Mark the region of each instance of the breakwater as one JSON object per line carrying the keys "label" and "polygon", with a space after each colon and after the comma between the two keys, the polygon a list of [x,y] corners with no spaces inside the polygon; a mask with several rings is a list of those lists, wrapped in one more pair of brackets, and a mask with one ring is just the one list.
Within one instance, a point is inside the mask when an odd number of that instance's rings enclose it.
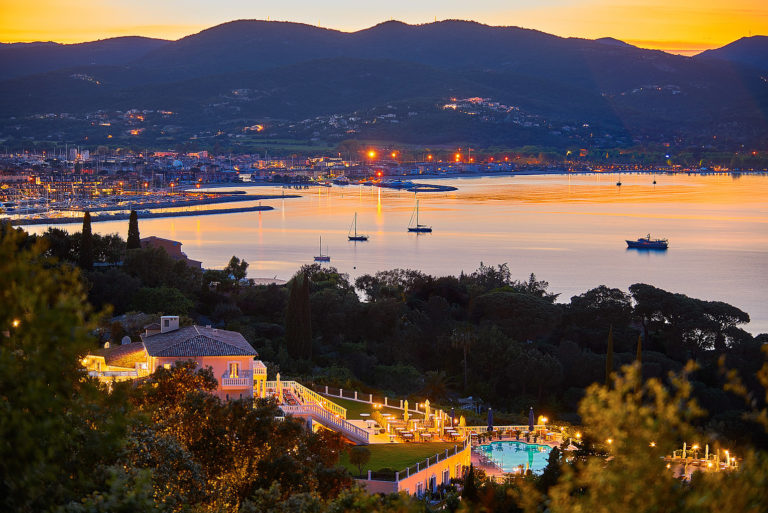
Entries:
{"label": "breakwater", "polygon": [[243,191],[236,191],[226,194],[216,193],[216,197],[202,198],[185,198],[181,196],[177,199],[173,200],[167,199],[158,199],[141,202],[124,201],[122,205],[116,205],[96,206],[84,208],[70,209],[70,211],[74,211],[81,212],[87,209],[91,212],[98,212],[115,211],[164,208],[181,208],[185,207],[235,202],[254,201],[289,198],[298,198],[298,195],[279,195],[247,194]]}
{"label": "breakwater", "polygon": [[[270,206],[251,206],[249,207],[236,207],[215,209],[188,211],[159,212],[137,213],[139,219],[180,217],[210,215],[273,210],[274,208]],[[69,224],[82,223],[83,219],[82,215],[75,217],[61,217],[45,218],[23,219],[12,220],[11,224],[21,226],[30,225],[51,224]],[[123,212],[103,215],[93,215],[91,218],[92,223],[99,222],[119,220],[128,220],[130,213]]]}

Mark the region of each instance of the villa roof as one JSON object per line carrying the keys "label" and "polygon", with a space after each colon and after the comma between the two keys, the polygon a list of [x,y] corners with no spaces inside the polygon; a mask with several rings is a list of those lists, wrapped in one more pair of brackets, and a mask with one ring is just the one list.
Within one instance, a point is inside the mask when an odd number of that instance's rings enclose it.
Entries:
{"label": "villa roof", "polygon": [[211,356],[257,356],[257,352],[245,339],[239,332],[196,326],[190,326],[169,332],[150,335],[142,335],[142,340],[149,355],[155,357],[188,357]]}
{"label": "villa roof", "polygon": [[94,353],[99,356],[103,356],[107,365],[112,366],[128,368],[134,368],[136,363],[146,362],[147,353],[142,342],[131,342],[133,343],[111,346],[108,348],[101,348]]}
{"label": "villa roof", "polygon": [[173,245],[181,245],[181,242],[169,239],[167,239],[155,236],[149,236],[140,239],[140,242],[150,243],[155,242],[159,242],[159,241],[171,243]]}

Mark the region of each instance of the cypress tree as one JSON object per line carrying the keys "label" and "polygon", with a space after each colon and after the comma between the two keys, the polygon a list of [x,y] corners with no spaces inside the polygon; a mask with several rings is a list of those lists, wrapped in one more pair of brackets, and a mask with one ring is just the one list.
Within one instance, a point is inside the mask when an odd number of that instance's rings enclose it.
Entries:
{"label": "cypress tree", "polygon": [[93,242],[93,238],[91,226],[91,219],[90,212],[86,210],[84,214],[81,240],[79,258],[79,264],[82,269],[92,269],[94,257]]}
{"label": "cypress tree", "polygon": [[291,286],[288,304],[286,310],[286,329],[285,336],[287,353],[294,359],[311,358],[311,314],[309,300],[309,280],[306,275],[302,274],[295,277]]}
{"label": "cypress tree", "polygon": [[467,472],[464,478],[464,483],[462,491],[462,498],[469,502],[476,502],[478,499],[478,493],[477,486],[475,480],[475,474],[473,464],[471,463]]}
{"label": "cypress tree", "polygon": [[[642,381],[642,336],[640,333],[638,336],[637,348],[636,361],[639,366],[640,381]],[[639,385],[635,385],[635,392],[637,392],[639,388]]]}
{"label": "cypress tree", "polygon": [[298,341],[299,339],[298,332],[298,313],[299,309],[298,300],[298,290],[299,286],[298,281],[298,276],[293,279],[290,289],[289,298],[286,308],[285,333],[286,349],[290,357],[296,359],[299,357]]}
{"label": "cypress tree", "polygon": [[311,358],[312,350],[312,337],[311,318],[309,277],[305,274],[303,277],[302,287],[300,293],[301,315],[301,351],[302,357],[307,359]]}
{"label": "cypress tree", "polygon": [[612,324],[609,330],[607,345],[606,362],[605,383],[607,387],[610,383],[610,376],[613,372],[613,355],[614,347],[612,329]]}
{"label": "cypress tree", "polygon": [[131,210],[129,220],[128,234],[127,241],[126,249],[140,249],[141,246],[140,241],[140,237],[138,223],[138,218],[136,210]]}

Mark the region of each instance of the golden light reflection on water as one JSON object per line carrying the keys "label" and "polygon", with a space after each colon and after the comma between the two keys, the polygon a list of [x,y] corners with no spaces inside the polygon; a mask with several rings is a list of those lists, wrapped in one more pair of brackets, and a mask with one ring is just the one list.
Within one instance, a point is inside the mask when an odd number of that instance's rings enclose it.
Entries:
{"label": "golden light reflection on water", "polygon": [[[434,233],[418,236],[406,230],[416,200],[414,193],[357,185],[296,191],[302,198],[262,201],[277,211],[254,212],[140,221],[141,236],[154,235],[180,240],[190,258],[202,260],[206,266],[222,268],[233,254],[251,262],[251,276],[287,279],[303,264],[312,263],[320,235],[331,256],[331,264],[354,278],[364,273],[399,267],[419,269],[434,274],[455,274],[474,271],[482,260],[486,264],[508,263],[515,277],[522,279],[533,271],[565,299],[601,284],[626,289],[631,283],[644,282],[698,297],[723,300],[744,308],[754,319],[750,331],[768,331],[768,313],[764,308],[768,295],[768,176],[709,176],[621,174],[622,187],[616,186],[618,174],[582,175],[512,176],[418,181],[457,185],[458,191],[439,194],[420,194],[420,222],[433,226]],[[667,253],[644,253],[627,250],[624,240],[647,234],[671,239]],[[356,211],[358,215],[358,231],[371,235],[370,241],[356,244],[347,241],[347,232]],[[127,222],[94,223],[98,233],[126,232]],[[279,187],[247,187],[251,193],[282,194]]]}

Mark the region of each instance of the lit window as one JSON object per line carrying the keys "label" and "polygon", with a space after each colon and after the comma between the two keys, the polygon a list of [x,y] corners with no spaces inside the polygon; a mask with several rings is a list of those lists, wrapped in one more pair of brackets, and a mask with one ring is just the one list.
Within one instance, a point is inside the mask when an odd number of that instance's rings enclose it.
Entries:
{"label": "lit window", "polygon": [[233,363],[229,363],[229,377],[232,378],[238,378],[239,376],[239,363],[237,363],[231,362]]}

